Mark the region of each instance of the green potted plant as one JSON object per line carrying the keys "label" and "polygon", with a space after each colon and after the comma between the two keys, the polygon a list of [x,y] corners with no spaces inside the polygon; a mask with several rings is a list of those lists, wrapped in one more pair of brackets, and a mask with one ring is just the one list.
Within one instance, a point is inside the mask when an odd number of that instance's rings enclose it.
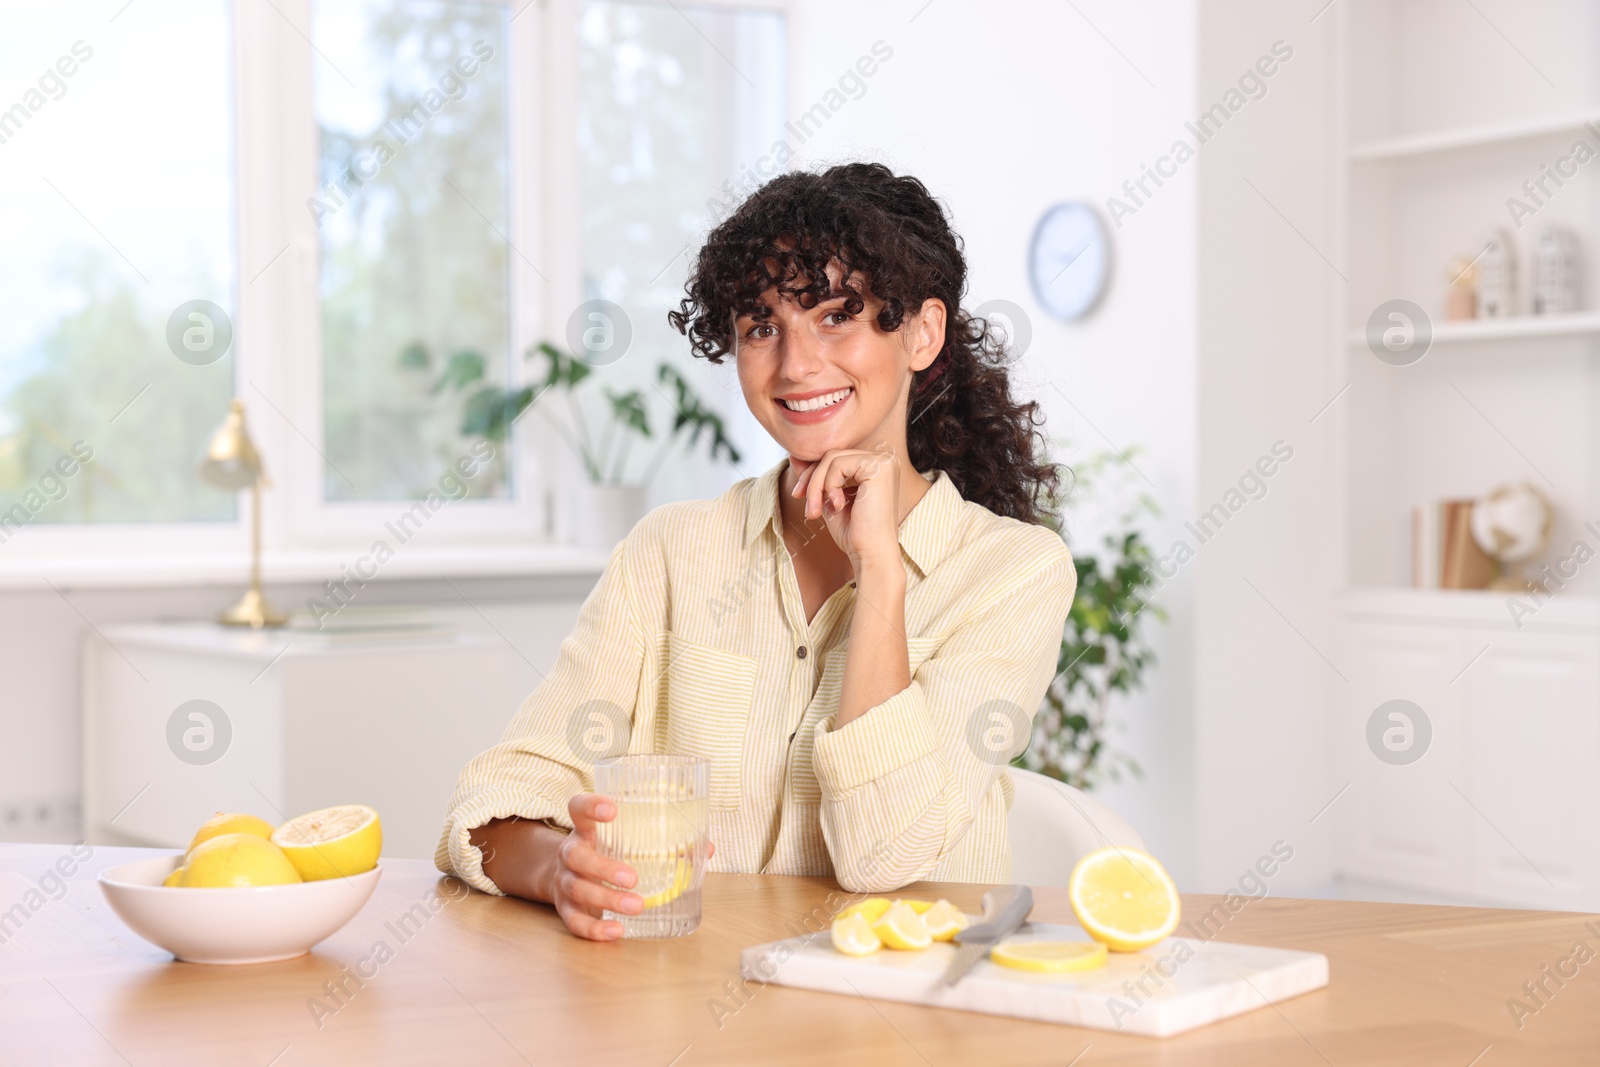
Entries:
{"label": "green potted plant", "polygon": [[[585,400],[597,382],[595,368],[544,341],[528,349],[525,358],[542,360],[543,368],[526,385],[513,389],[486,381],[486,360],[472,349],[451,353],[431,390],[434,396],[446,391],[464,395],[460,433],[500,443],[506,439],[515,420],[532,405],[572,450],[586,475],[576,486],[571,509],[583,521],[572,524],[579,544],[609,550],[644,514],[648,486],[667,459],[675,453],[687,456],[704,437],[711,457],[737,464],[741,459],[719,414],[708,408],[684,376],[668,362],[658,363],[654,379],[667,390],[653,390],[672,410],[669,426],[658,431],[652,422],[650,397],[641,389],[622,391],[601,385],[603,424],[592,434],[585,413]],[[401,354],[402,365],[414,369],[431,369],[432,357],[421,345],[412,345]],[[556,414],[553,404],[539,402],[551,391],[565,395],[565,416]],[[640,471],[635,444],[653,442],[655,451]]]}
{"label": "green potted plant", "polygon": [[1066,507],[1093,496],[1110,497],[1119,510],[1115,524],[1102,536],[1099,553],[1073,552],[1079,579],[1058,655],[1057,672],[1034,719],[1030,745],[1013,763],[1084,789],[1106,780],[1117,780],[1124,769],[1136,776],[1141,772],[1135,760],[1111,744],[1108,713],[1112,696],[1137,690],[1156,659],[1142,628],[1147,615],[1165,619],[1164,610],[1148,601],[1155,589],[1154,555],[1137,524],[1142,516],[1159,514],[1155,500],[1133,486],[1131,454],[1106,452],[1093,455],[1077,468],[1072,484],[1051,504],[1052,526],[1071,543],[1063,528]]}

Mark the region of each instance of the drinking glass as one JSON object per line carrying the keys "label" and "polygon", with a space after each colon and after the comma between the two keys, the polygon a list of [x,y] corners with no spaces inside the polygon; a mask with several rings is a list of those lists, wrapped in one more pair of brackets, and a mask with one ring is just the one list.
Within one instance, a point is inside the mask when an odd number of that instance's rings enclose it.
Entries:
{"label": "drinking glass", "polygon": [[595,791],[616,803],[615,819],[597,824],[597,840],[601,854],[628,864],[639,876],[632,890],[644,899],[644,911],[636,916],[606,910],[603,918],[621,923],[626,938],[661,938],[688,935],[698,927],[701,915],[701,888],[707,856],[706,837],[710,765],[707,759],[677,755],[640,754],[612,757],[595,765]]}

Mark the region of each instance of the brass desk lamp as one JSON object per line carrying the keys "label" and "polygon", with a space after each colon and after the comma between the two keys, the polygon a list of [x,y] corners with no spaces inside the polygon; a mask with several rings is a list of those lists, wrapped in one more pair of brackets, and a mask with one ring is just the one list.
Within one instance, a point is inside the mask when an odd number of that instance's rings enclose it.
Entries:
{"label": "brass desk lamp", "polygon": [[235,398],[231,401],[229,414],[209,443],[206,458],[199,469],[202,478],[218,489],[236,491],[248,487],[252,492],[251,568],[250,587],[238,602],[218,617],[223,625],[258,628],[283,626],[288,620],[265,600],[261,584],[261,486],[270,483],[265,475],[261,458],[245,427],[243,400]]}

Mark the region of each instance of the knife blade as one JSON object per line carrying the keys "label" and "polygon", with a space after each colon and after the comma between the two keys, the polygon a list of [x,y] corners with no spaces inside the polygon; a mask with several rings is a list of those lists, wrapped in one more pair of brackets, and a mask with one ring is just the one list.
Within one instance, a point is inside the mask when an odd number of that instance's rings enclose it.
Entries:
{"label": "knife blade", "polygon": [[944,976],[944,984],[951,987],[962,979],[995,946],[1023,925],[1033,907],[1033,896],[1030,888],[1024,885],[1012,885],[991,890],[984,895],[982,921],[957,933],[954,939],[959,948]]}

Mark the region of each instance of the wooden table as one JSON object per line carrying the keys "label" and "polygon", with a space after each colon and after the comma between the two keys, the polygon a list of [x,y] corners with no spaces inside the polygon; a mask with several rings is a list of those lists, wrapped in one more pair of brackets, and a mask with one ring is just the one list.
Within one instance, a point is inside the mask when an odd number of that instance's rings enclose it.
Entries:
{"label": "wooden table", "polygon": [[[1219,939],[1320,951],[1331,959],[1330,987],[1180,1036],[1161,1040],[752,984],[745,993],[737,968],[740,948],[784,936],[839,889],[826,879],[730,875],[709,877],[702,928],[688,939],[593,944],[570,937],[549,908],[472,892],[422,861],[390,860],[375,895],[352,923],[304,957],[275,964],[223,967],[181,964],[128,931],[107,907],[93,877],[99,869],[150,854],[150,850],[97,847],[61,896],[0,931],[0,1062],[11,1064],[186,1064],[294,1067],[301,1064],[636,1064],[652,1067],[740,1064],[1005,1065],[1191,1064],[1337,1067],[1374,1064],[1492,1067],[1600,1063],[1600,954],[1580,969],[1518,1025],[1506,1004],[1583,942],[1600,953],[1600,920],[1567,913],[1389,905],[1271,898],[1249,903],[1226,924]],[[18,902],[67,846],[0,845],[0,916]],[[978,910],[982,885],[927,884],[908,891]],[[1040,889],[1034,918],[1072,921],[1064,890]],[[1183,904],[1191,916],[1212,907],[1220,898],[1187,893]],[[326,984],[343,980],[350,993],[333,999]],[[401,917],[419,903],[422,916],[401,928]],[[370,976],[358,986],[349,967]]]}

